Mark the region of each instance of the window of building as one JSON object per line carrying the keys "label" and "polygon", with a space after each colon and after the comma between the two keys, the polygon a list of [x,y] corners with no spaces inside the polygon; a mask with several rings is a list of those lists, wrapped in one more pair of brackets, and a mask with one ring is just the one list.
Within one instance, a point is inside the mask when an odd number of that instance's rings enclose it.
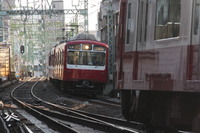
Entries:
{"label": "window of building", "polygon": [[155,40],[168,38],[177,37],[179,36],[180,22],[181,0],[157,0],[156,9],[156,17],[155,34]]}

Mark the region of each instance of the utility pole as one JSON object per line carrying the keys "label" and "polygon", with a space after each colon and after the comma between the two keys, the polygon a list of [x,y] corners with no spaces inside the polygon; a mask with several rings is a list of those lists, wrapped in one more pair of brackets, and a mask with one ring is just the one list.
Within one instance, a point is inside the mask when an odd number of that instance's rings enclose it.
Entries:
{"label": "utility pole", "polygon": [[85,33],[88,33],[88,0],[84,0],[84,8],[85,12],[84,19],[84,29]]}
{"label": "utility pole", "polygon": [[108,4],[107,17],[107,35],[108,39],[109,51],[109,67],[108,65],[109,71],[109,76],[112,77],[113,75],[113,67],[115,59],[115,48],[113,43],[114,41],[114,29],[113,24],[114,26],[113,21],[114,23],[113,14],[112,0],[108,0]]}
{"label": "utility pole", "polygon": [[[0,14],[0,42],[3,42],[3,35],[4,37],[3,32],[4,31],[3,28],[4,24],[2,14]],[[0,0],[0,11],[2,11],[2,7],[3,0]],[[2,13],[3,13],[4,12],[2,12]]]}

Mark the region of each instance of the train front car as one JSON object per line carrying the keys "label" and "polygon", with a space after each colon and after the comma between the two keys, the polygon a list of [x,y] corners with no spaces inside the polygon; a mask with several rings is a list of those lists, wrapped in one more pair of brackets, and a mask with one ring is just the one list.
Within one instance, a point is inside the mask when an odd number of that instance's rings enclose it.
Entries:
{"label": "train front car", "polygon": [[146,123],[149,128],[148,132],[155,132],[159,129],[163,129],[166,132],[178,132],[178,130],[200,132],[200,60],[200,0],[121,0],[120,7],[118,41],[117,45],[116,62],[117,73],[116,80],[116,88],[122,91],[122,112],[125,117],[130,120],[135,120]]}
{"label": "train front car", "polygon": [[65,48],[66,52],[65,58],[66,56],[66,62],[65,64],[66,66],[64,70],[63,87],[68,90],[75,91],[80,91],[83,93],[89,93],[87,92],[94,93],[102,93],[108,80],[108,45],[98,41],[92,40],[77,39],[67,42],[67,43]]}

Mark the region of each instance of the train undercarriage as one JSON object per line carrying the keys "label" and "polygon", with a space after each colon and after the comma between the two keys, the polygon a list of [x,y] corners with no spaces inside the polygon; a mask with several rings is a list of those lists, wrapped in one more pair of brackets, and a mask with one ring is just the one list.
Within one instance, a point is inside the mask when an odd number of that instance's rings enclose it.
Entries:
{"label": "train undercarriage", "polygon": [[100,83],[92,82],[88,80],[72,81],[63,81],[55,79],[50,78],[50,80],[56,88],[57,88],[63,91],[70,92],[74,93],[79,92],[83,94],[85,94],[83,93],[95,95],[98,94],[102,94],[104,89],[105,89],[105,83]]}
{"label": "train undercarriage", "polygon": [[152,91],[144,91],[126,90],[122,90],[122,112],[124,116],[127,120],[132,120],[142,122],[146,124],[148,133],[153,133],[157,130],[161,130],[165,132],[166,133],[177,133],[179,130],[186,131],[200,132],[200,94],[196,93],[192,93],[176,92]]}

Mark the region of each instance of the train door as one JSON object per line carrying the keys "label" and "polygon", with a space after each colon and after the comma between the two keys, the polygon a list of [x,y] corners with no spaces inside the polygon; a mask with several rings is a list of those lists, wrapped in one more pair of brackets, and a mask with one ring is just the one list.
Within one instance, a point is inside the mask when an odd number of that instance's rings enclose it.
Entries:
{"label": "train door", "polygon": [[190,57],[188,63],[188,80],[200,80],[200,45],[199,47],[200,41],[200,0],[195,0],[193,4],[193,17],[191,26],[191,34],[190,49],[189,48],[190,55],[189,53]]}
{"label": "train door", "polygon": [[145,49],[146,45],[146,40],[147,34],[146,36],[147,30],[147,17],[149,2],[149,0],[128,0],[126,6],[126,11],[125,20],[126,20],[124,28],[124,50],[121,52],[123,53],[122,55],[123,59],[121,59],[123,63],[122,68],[121,70],[123,74],[123,78],[125,78],[127,79],[123,81],[125,86],[122,88],[128,89],[132,88],[131,87],[129,83],[133,81],[131,80],[138,80],[138,61],[139,59],[138,52]]}
{"label": "train door", "polygon": [[126,27],[125,30],[125,49],[124,51],[125,53],[128,52],[136,51],[137,49],[137,32],[138,24],[137,26],[138,20],[138,10],[139,12],[138,8],[139,4],[138,0],[129,0],[127,1],[126,10],[127,8],[126,12],[126,16],[125,14],[126,19],[125,26]]}
{"label": "train door", "polygon": [[115,85],[116,89],[122,89],[123,83],[122,81],[123,77],[122,64],[123,66],[123,56],[125,35],[125,29],[124,29],[126,21],[126,16],[125,18],[127,4],[127,0],[121,0],[120,4],[119,21],[118,32],[117,37],[118,35],[117,39],[116,54],[116,67],[117,75],[116,73],[116,78],[115,82],[116,81]]}
{"label": "train door", "polygon": [[[136,112],[139,95],[139,91],[137,91],[138,88],[133,87],[132,84],[135,84],[138,80],[138,63],[139,57],[138,52],[144,48],[146,44],[146,40],[147,22],[147,17],[149,0],[128,0],[126,6],[125,16],[126,16],[125,20],[126,20],[124,28],[124,50],[122,53],[123,58],[121,60],[122,63],[121,70],[123,74],[122,81],[123,83],[121,89],[124,89],[121,91],[122,95],[122,112],[124,116],[128,119],[132,117],[133,112]],[[121,18],[121,13],[120,16]]]}
{"label": "train door", "polygon": [[[116,60],[117,64],[116,65],[118,73],[117,76],[117,85],[116,83],[117,88],[121,89],[124,88],[124,74],[129,73],[129,72],[133,73],[132,65],[131,67],[128,66],[130,62],[133,62],[132,58],[133,52],[133,51],[137,51],[137,41],[138,23],[138,11],[139,1],[137,0],[122,0],[120,4],[119,26],[118,30],[119,29],[117,45],[117,53]],[[127,56],[129,56],[130,57],[128,61],[126,57]],[[126,66],[130,69],[125,69],[126,67]],[[136,66],[138,65],[133,65]]]}
{"label": "train door", "polygon": [[[193,107],[194,108],[192,112],[192,114],[194,114],[192,121],[192,131],[199,132],[200,130],[200,120],[199,116],[200,112],[200,100],[199,96],[200,96],[199,90],[200,86],[200,0],[194,0],[193,5],[193,18],[191,24],[191,39],[189,49],[188,69],[187,78],[189,82],[187,82],[187,86],[194,91],[196,95],[192,95],[188,101],[194,101],[194,100],[196,101]],[[195,102],[191,102],[193,103]]]}

